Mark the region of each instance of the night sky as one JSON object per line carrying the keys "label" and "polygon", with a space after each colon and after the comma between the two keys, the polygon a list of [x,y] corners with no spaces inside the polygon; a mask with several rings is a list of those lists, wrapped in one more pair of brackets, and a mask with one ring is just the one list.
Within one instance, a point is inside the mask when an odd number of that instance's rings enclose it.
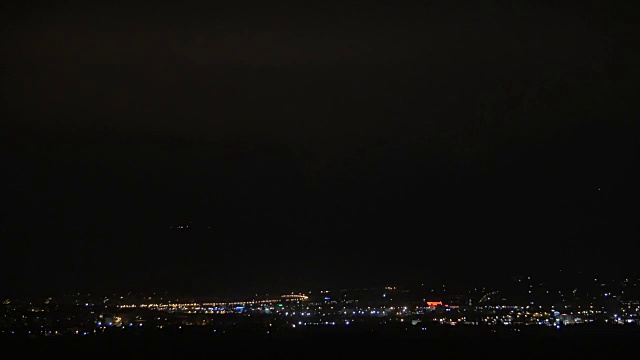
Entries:
{"label": "night sky", "polygon": [[[614,6],[480,5],[407,7],[359,6],[187,6],[105,7],[57,2],[44,8],[3,7],[2,14],[0,165],[2,177],[0,206],[2,293],[82,290],[172,290],[204,293],[381,284],[438,279],[461,281],[559,269],[637,272],[639,202],[637,140],[639,58],[635,49],[640,40],[632,11]],[[189,231],[169,228],[189,223]]]}

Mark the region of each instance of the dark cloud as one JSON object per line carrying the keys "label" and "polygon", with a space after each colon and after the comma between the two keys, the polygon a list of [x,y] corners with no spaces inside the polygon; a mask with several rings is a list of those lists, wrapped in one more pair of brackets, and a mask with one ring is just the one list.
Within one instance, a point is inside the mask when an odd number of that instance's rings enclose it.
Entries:
{"label": "dark cloud", "polygon": [[[46,9],[6,9],[2,57],[2,165],[9,177],[3,193],[2,224],[12,235],[8,249],[34,284],[42,268],[76,283],[90,282],[90,276],[73,275],[73,267],[90,269],[100,280],[114,284],[124,277],[134,283],[159,274],[199,272],[205,276],[232,268],[250,283],[261,276],[241,270],[258,264],[284,270],[307,254],[297,280],[334,278],[344,271],[372,280],[389,272],[375,265],[385,261],[402,275],[422,276],[424,253],[454,252],[454,260],[429,264],[433,270],[454,262],[461,274],[466,264],[484,264],[489,257],[503,259],[485,266],[518,265],[513,254],[525,254],[533,269],[540,251],[554,251],[579,265],[600,255],[597,244],[617,239],[626,243],[636,234],[637,168],[634,115],[637,73],[628,16],[615,8],[524,6],[372,7],[210,8],[124,8],[52,4]],[[187,220],[216,230],[188,237],[200,250],[175,257],[153,245],[188,241],[165,231],[168,225]],[[106,250],[123,256],[103,271],[88,259]],[[340,262],[323,276],[324,260],[333,256],[353,262]],[[400,255],[389,260],[387,254],[397,246]]]}

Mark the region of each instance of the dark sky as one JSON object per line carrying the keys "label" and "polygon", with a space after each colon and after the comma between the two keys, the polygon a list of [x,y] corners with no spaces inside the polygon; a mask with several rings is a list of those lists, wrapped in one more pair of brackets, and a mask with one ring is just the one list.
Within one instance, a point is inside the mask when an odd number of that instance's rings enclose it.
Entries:
{"label": "dark sky", "polygon": [[[78,289],[173,289],[205,292],[397,282],[439,278],[469,279],[561,268],[633,270],[631,254],[638,249],[638,57],[634,49],[640,41],[631,11],[613,5],[535,6],[513,2],[468,6],[456,1],[447,6],[402,7],[382,6],[229,6],[115,7],[57,2],[44,8],[4,8],[2,27],[2,90],[1,166],[2,288],[9,292]],[[189,231],[169,230],[170,226],[193,221]]]}

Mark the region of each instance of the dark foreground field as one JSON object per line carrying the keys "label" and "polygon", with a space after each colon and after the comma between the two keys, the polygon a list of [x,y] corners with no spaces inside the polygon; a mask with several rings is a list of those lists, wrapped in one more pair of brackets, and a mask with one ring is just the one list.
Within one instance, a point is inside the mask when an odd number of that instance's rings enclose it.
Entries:
{"label": "dark foreground field", "polygon": [[640,358],[640,334],[636,332],[583,333],[566,336],[455,336],[457,335],[412,337],[354,334],[308,333],[303,336],[292,337],[238,336],[219,337],[183,336],[99,337],[15,338],[9,337],[1,338],[3,355],[9,355],[13,358],[33,355],[40,359],[51,357],[76,358],[136,358],[140,359],[164,357],[181,359],[192,358],[322,358],[326,359],[347,358],[363,359],[372,358],[423,358],[430,359],[459,358],[466,359],[487,358],[528,359],[565,358],[570,359],[612,358],[635,359]]}

